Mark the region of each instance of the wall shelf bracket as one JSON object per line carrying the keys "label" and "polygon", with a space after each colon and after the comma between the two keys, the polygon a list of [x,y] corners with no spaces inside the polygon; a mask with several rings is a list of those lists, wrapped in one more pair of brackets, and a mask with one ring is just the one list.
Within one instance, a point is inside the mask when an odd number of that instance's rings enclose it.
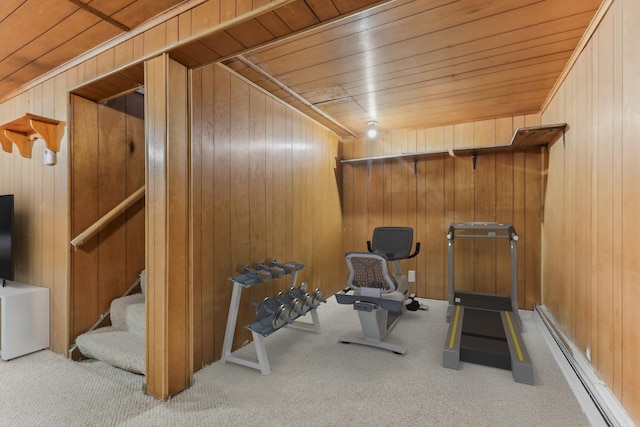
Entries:
{"label": "wall shelf bracket", "polygon": [[24,116],[0,126],[0,142],[4,151],[12,153],[12,144],[16,145],[21,155],[26,158],[31,158],[33,145],[35,139],[40,138],[44,139],[46,148],[54,152],[58,152],[62,133],[58,131],[61,126],[61,122],[57,120],[26,113]]}

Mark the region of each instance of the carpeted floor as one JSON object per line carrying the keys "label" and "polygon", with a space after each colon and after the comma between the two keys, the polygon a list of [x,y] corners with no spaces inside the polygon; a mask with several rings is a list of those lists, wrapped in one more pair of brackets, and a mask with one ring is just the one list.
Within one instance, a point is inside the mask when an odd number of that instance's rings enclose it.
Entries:
{"label": "carpeted floor", "polygon": [[[299,425],[322,426],[389,426],[406,425],[429,426],[589,426],[588,422],[536,325],[531,312],[523,312],[524,338],[534,365],[536,386],[514,383],[510,372],[463,362],[461,371],[442,368],[442,349],[447,329],[445,319],[446,301],[428,301],[430,311],[408,312],[387,340],[404,344],[408,349],[407,355],[397,355],[386,351],[358,345],[337,343],[338,335],[361,335],[357,314],[350,306],[337,304],[334,298],[317,310],[323,330],[321,335],[293,329],[278,331],[265,340],[271,369],[270,376],[263,376],[257,371],[234,364],[217,362],[195,373],[193,386],[166,402],[158,401],[142,393],[143,377],[95,361],[73,362],[49,351],[42,351],[6,362],[0,360],[0,426],[290,426]],[[256,355],[251,343],[238,352],[247,355]]]}

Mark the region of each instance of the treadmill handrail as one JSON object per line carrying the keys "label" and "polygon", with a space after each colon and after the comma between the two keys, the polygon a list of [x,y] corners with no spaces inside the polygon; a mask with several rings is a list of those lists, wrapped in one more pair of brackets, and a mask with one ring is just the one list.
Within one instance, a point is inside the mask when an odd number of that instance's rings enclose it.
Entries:
{"label": "treadmill handrail", "polygon": [[[485,235],[471,234],[458,234],[457,237],[462,238],[475,238],[480,239],[484,238],[495,239],[508,239],[512,241],[518,241],[518,236],[512,223],[479,222],[467,222],[465,223],[452,223],[449,228],[447,235],[447,240],[452,240],[456,237],[455,232],[457,230],[472,231],[487,231],[490,233]],[[503,231],[507,232],[507,235],[490,234],[495,231]]]}
{"label": "treadmill handrail", "polygon": [[[504,231],[508,232],[508,236],[503,235],[491,234],[485,235],[463,234],[456,236],[462,238],[480,238],[503,239],[509,239],[509,244],[511,255],[511,292],[510,296],[512,303],[512,310],[517,317],[518,307],[518,264],[517,243],[518,237],[512,223],[498,223],[494,222],[490,223],[482,222],[468,222],[466,223],[451,223],[447,234],[448,246],[448,296],[449,306],[453,308],[455,296],[455,280],[454,255],[455,229],[466,230]],[[447,316],[450,315],[448,310]]]}

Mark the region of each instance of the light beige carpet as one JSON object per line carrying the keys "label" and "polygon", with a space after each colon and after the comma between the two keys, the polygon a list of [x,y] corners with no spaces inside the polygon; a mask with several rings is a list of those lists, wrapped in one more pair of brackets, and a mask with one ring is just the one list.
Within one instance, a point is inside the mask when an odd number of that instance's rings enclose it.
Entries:
{"label": "light beige carpet", "polygon": [[[321,335],[293,329],[279,330],[265,341],[271,368],[270,376],[263,376],[257,371],[234,364],[217,362],[195,373],[193,386],[166,402],[158,401],[142,393],[144,377],[117,369],[98,361],[74,362],[46,350],[6,362],[0,361],[0,426],[214,426],[400,426],[585,426],[589,424],[535,323],[531,311],[522,315],[525,326],[524,338],[534,364],[536,386],[514,383],[510,372],[463,362],[461,371],[442,368],[442,349],[447,329],[445,319],[446,301],[428,301],[430,311],[408,312],[387,340],[405,344],[409,351],[404,355],[353,344],[339,344],[338,335],[361,334],[357,313],[349,306],[337,304],[334,298],[317,310],[323,330]],[[256,355],[251,344],[238,351],[247,355]]]}

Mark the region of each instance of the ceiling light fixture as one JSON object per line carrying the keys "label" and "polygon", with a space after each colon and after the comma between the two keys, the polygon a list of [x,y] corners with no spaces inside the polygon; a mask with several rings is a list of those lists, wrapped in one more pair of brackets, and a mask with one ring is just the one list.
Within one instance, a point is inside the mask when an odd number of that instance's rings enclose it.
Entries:
{"label": "ceiling light fixture", "polygon": [[377,135],[377,121],[369,121],[368,123],[368,127],[367,136],[370,138],[375,138]]}

